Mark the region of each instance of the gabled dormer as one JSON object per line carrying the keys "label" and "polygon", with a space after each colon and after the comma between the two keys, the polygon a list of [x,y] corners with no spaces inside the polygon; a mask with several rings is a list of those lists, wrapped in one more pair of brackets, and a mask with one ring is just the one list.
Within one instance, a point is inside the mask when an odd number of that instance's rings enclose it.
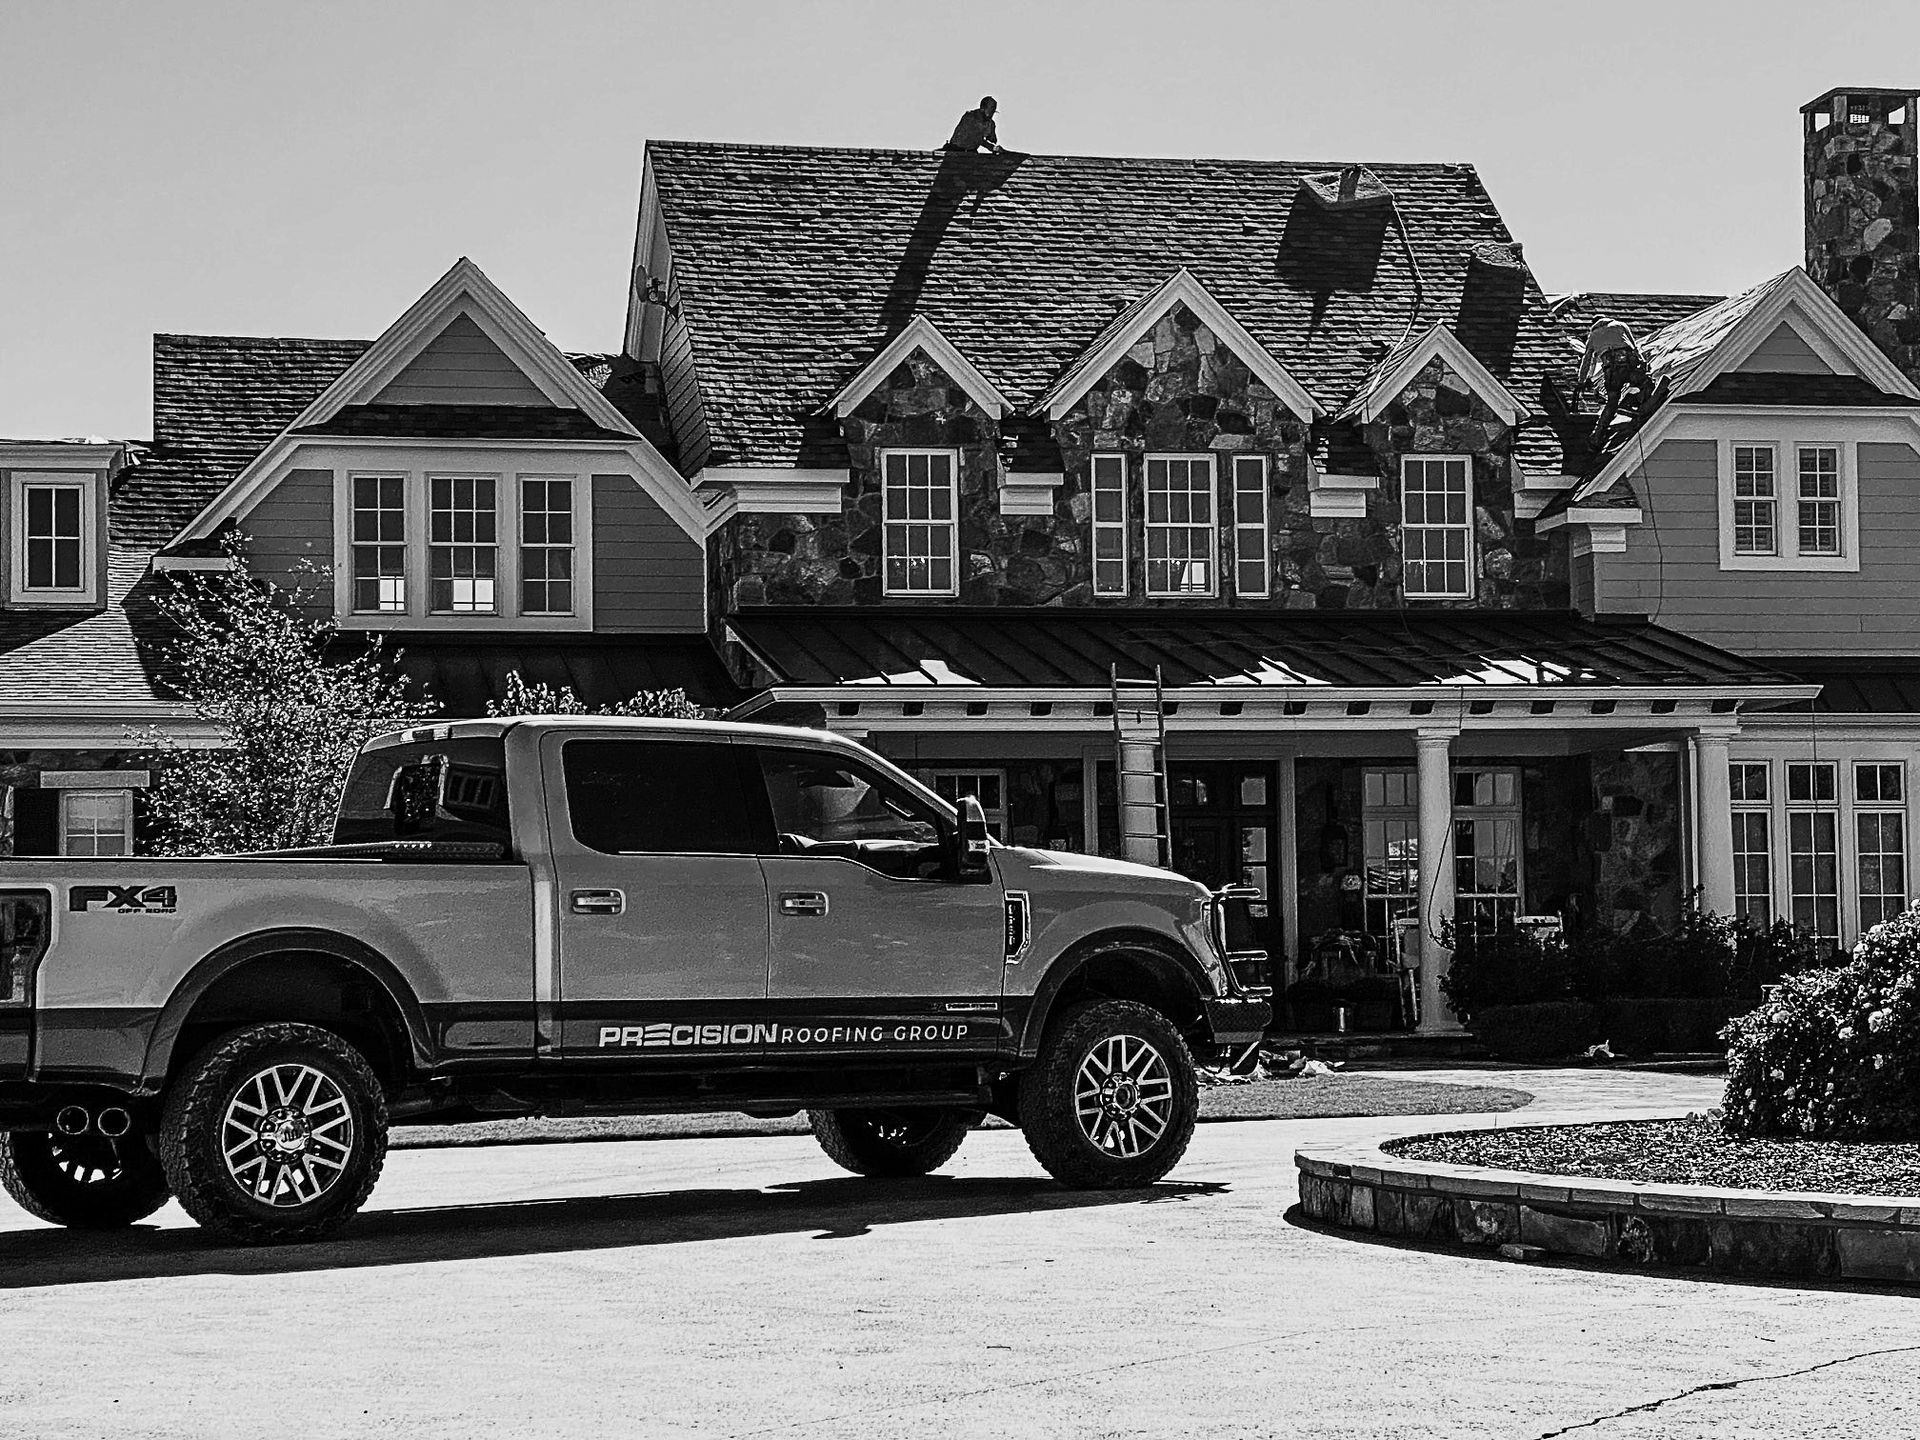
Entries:
{"label": "gabled dormer", "polygon": [[118,442],[76,440],[68,441],[0,441],[0,540],[5,556],[0,593],[7,609],[95,610],[106,604],[107,504],[113,480],[128,463],[128,446]]}

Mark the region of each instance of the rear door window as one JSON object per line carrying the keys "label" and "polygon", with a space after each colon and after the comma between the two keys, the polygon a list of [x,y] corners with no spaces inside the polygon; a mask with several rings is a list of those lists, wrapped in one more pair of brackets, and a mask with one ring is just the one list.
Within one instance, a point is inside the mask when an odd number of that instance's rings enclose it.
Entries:
{"label": "rear door window", "polygon": [[760,849],[741,777],[742,751],[728,744],[622,739],[583,739],[566,742],[561,757],[572,834],[580,845],[607,854],[755,854]]}

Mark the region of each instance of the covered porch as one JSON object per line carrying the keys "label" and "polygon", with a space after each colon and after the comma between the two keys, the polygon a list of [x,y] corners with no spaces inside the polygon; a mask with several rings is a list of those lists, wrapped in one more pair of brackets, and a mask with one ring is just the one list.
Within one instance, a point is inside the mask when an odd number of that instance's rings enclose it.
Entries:
{"label": "covered porch", "polygon": [[[813,611],[743,613],[728,623],[732,657],[754,694],[732,716],[817,723],[862,740],[949,794],[977,794],[1005,840],[1035,847],[1121,854],[1113,676],[1162,678],[1169,864],[1209,884],[1248,883],[1265,899],[1257,937],[1268,951],[1283,1024],[1331,1029],[1333,1005],[1346,1002],[1354,1025],[1457,1029],[1440,990],[1447,928],[1536,918],[1573,929],[1594,924],[1625,933],[1669,925],[1691,892],[1710,910],[1735,908],[1726,756],[1746,714],[1805,699],[1813,688],[1641,621],[1591,621],[1566,613],[1428,612]],[[1126,721],[1143,692],[1128,687],[1117,702]]]}

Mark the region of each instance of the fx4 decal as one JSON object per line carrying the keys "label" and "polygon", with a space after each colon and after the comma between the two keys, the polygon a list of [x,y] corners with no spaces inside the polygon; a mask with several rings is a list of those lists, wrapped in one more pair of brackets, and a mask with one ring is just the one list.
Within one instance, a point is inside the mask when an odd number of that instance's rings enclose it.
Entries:
{"label": "fx4 decal", "polygon": [[177,889],[172,885],[144,886],[137,884],[130,885],[83,885],[71,887],[69,893],[69,911],[86,912],[97,908],[124,914],[140,913],[171,914],[177,910]]}

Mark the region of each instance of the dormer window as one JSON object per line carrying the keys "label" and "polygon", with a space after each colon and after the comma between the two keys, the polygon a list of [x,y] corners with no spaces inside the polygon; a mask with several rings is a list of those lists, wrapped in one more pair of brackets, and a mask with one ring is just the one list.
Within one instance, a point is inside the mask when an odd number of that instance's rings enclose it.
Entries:
{"label": "dormer window", "polygon": [[97,598],[96,517],[100,479],[93,473],[17,471],[12,472],[10,503],[14,532],[10,580],[13,599],[22,602],[91,602]]}
{"label": "dormer window", "polygon": [[1752,570],[1851,571],[1858,570],[1858,505],[1855,445],[1851,441],[1741,437],[1722,441],[1719,447],[1719,512],[1720,568],[1724,571]]}
{"label": "dormer window", "polygon": [[958,594],[957,477],[959,453],[949,450],[891,450],[881,453],[885,592],[888,596],[952,596]]}
{"label": "dormer window", "polygon": [[1402,532],[1403,588],[1406,599],[1472,599],[1474,574],[1473,502],[1470,457],[1463,456],[1409,456],[1402,459]]}
{"label": "dormer window", "polygon": [[1213,598],[1217,593],[1217,562],[1218,548],[1213,460],[1208,456],[1147,456],[1145,464],[1146,594],[1153,598]]}

